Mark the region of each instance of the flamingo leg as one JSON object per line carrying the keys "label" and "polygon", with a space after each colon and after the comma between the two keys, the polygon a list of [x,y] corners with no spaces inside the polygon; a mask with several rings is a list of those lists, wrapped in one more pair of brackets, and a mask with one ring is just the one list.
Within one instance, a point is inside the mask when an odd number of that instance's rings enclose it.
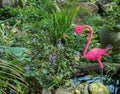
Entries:
{"label": "flamingo leg", "polygon": [[98,63],[99,63],[101,69],[103,69],[103,65],[100,59],[98,59]]}

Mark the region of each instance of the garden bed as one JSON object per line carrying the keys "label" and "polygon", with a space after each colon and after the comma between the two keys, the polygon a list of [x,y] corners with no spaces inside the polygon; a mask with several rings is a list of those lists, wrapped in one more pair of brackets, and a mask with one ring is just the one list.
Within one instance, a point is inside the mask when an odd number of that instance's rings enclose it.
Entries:
{"label": "garden bed", "polygon": [[[71,0],[64,2],[64,6],[61,6],[57,3],[52,0],[30,0],[24,1],[22,7],[18,6],[12,7],[8,5],[0,8],[0,67],[0,81],[1,79],[0,86],[0,93],[5,94],[3,93],[10,94],[41,94],[42,92],[48,92],[49,94],[57,92],[59,92],[58,87],[64,88],[67,93],[65,86],[72,88],[72,84],[70,80],[79,77],[83,77],[87,75],[92,75],[97,74],[96,77],[99,77],[100,72],[98,63],[95,61],[89,61],[84,58],[82,53],[84,49],[87,42],[87,38],[90,34],[88,29],[84,29],[85,33],[77,36],[74,32],[74,27],[78,25],[90,25],[94,31],[92,39],[90,46],[88,50],[95,48],[100,48],[102,47],[100,43],[99,36],[100,28],[104,25],[102,24],[107,24],[111,26],[110,23],[115,24],[114,19],[110,20],[105,23],[108,16],[113,16],[115,11],[105,10],[102,15],[98,13],[99,8],[96,4],[96,0],[91,0],[87,3],[81,4],[75,0],[71,1]],[[108,57],[103,57],[101,61],[104,62],[110,62],[108,63],[104,63],[104,77],[109,76],[114,80],[118,78],[119,81],[120,64],[118,60],[120,56],[119,51],[118,53],[113,53],[113,49],[110,49]],[[119,8],[117,5],[119,2],[114,1],[115,9]],[[94,4],[96,9],[95,10],[90,7]],[[114,28],[113,24],[111,28]],[[117,16],[115,12],[115,17]],[[47,94],[47,93],[43,93],[43,94]]]}

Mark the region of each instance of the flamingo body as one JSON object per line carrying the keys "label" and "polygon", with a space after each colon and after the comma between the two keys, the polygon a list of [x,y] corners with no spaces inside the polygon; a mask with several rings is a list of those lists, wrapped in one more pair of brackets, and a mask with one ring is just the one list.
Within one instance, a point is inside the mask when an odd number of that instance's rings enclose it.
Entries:
{"label": "flamingo body", "polygon": [[106,51],[105,49],[97,48],[93,48],[93,49],[88,52],[88,53],[84,55],[85,58],[89,60],[97,60],[102,58],[102,56],[108,56],[109,55]]}

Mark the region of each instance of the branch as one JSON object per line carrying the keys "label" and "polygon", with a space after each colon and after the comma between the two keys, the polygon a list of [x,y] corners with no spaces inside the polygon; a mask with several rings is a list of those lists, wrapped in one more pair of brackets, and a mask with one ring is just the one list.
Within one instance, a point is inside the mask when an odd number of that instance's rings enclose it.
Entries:
{"label": "branch", "polygon": [[[98,63],[93,63],[95,64],[88,64],[85,66],[75,66],[73,67],[74,71],[71,75],[71,77],[79,77],[87,75],[91,73],[92,72],[94,72],[100,74],[100,68]],[[120,74],[120,64],[116,63],[103,63],[104,67],[103,71],[104,75],[106,74],[108,69],[111,68],[115,68],[115,72],[116,71],[112,76],[112,78],[119,78],[120,77],[119,72]],[[111,69],[111,71],[112,71],[112,70]]]}

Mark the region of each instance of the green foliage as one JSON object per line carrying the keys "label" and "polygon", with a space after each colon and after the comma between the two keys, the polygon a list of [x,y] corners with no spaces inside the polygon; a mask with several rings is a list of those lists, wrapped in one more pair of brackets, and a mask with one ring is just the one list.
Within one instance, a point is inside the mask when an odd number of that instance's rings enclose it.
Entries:
{"label": "green foliage", "polygon": [[107,70],[106,75],[107,76],[110,78],[112,78],[113,75],[116,74],[116,70],[115,66],[114,66],[111,64],[109,64],[105,65],[107,66],[106,72]]}
{"label": "green foliage", "polygon": [[54,11],[52,16],[51,14],[51,18],[49,22],[50,22],[49,25],[48,30],[48,34],[51,41],[51,43],[56,44],[61,40],[63,40],[61,39],[65,40],[65,35],[66,37],[68,32],[69,33],[72,27],[72,24],[76,16],[79,12],[79,8],[76,9],[74,5],[74,8],[72,5],[72,7],[59,11],[55,12]]}
{"label": "green foliage", "polygon": [[10,92],[21,93],[22,91],[16,86],[18,85],[23,88],[27,88],[26,89],[28,88],[27,84],[28,85],[25,81],[25,77],[24,79],[25,75],[24,77],[25,73],[24,75],[24,70],[23,70],[17,66],[13,64],[6,62],[2,60],[0,60],[0,92],[4,94],[5,93],[6,94]]}
{"label": "green foliage", "polygon": [[[12,64],[14,64],[20,67],[22,69],[27,71],[22,72],[26,74],[25,78],[27,75],[27,80],[24,80],[30,84],[30,89],[31,93],[38,92],[40,92],[42,86],[43,87],[48,87],[52,89],[61,85],[64,85],[64,83],[68,83],[67,77],[68,79],[70,75],[70,71],[72,71],[72,65],[74,65],[74,63],[79,64],[80,62],[75,60],[74,56],[74,54],[75,56],[77,51],[71,48],[73,46],[68,46],[68,48],[67,48],[63,46],[60,48],[57,47],[57,43],[60,39],[60,42],[61,40],[63,45],[63,40],[66,41],[68,38],[67,43],[70,40],[74,39],[73,31],[71,32],[72,28],[72,24],[74,20],[75,17],[80,10],[77,8],[74,9],[75,6],[72,6],[64,10],[58,10],[56,9],[57,5],[52,2],[52,0],[48,0],[44,1],[42,0],[37,3],[33,1],[28,2],[28,6],[22,8],[15,8],[15,13],[17,10],[17,15],[13,16],[8,15],[9,19],[3,20],[1,22],[1,26],[0,33],[1,37],[0,39],[1,49],[0,54],[2,57],[2,59],[4,59],[8,61]],[[19,90],[19,92],[23,93],[27,93],[29,91],[21,91],[25,88],[21,86],[17,80],[14,81],[17,81],[16,86]],[[55,54],[55,60],[51,60],[50,57]],[[10,6],[10,10],[12,14],[12,9]],[[65,43],[64,41],[64,46],[66,43],[66,42]],[[71,36],[70,34],[72,34],[72,38]],[[69,9],[69,11],[66,10]]]}
{"label": "green foliage", "polygon": [[[0,84],[0,88],[2,92],[3,91],[7,89],[8,87],[7,92],[11,91],[10,94],[13,94],[12,89],[14,89],[14,92],[20,92],[20,94],[29,94],[27,93],[33,94],[40,93],[42,88],[46,88],[53,89],[58,87],[62,85],[70,84],[68,79],[73,71],[73,66],[78,66],[90,63],[89,61],[85,60],[81,54],[82,53],[86,43],[87,43],[87,39],[86,38],[89,34],[89,33],[86,29],[86,34],[81,35],[74,35],[74,29],[73,31],[74,21],[78,13],[85,12],[80,7],[76,7],[75,4],[75,0],[72,1],[73,5],[71,4],[66,3],[64,9],[60,9],[57,5],[53,0],[38,0],[36,3],[36,0],[28,0],[27,5],[22,8],[16,7],[18,8],[7,7],[0,9],[0,13],[2,14],[0,17],[1,18],[0,23],[0,54],[1,58],[9,63],[2,65],[0,75],[1,78],[4,77],[5,79],[0,79],[1,80]],[[98,15],[93,15],[88,17],[87,17],[79,24],[88,24],[92,26],[95,32],[94,33],[93,40],[91,44],[90,49],[94,47],[99,47],[100,45],[98,37],[98,32],[97,32],[104,22],[100,16]],[[29,88],[27,91],[24,84],[25,82],[29,84]],[[11,75],[8,74],[7,71],[10,71]],[[106,61],[106,58],[102,60]],[[10,83],[8,83],[9,81],[10,79]],[[6,76],[4,75],[7,74]],[[8,81],[7,83],[5,82]]]}
{"label": "green foliage", "polygon": [[110,61],[113,62],[120,63],[120,51],[118,51],[118,52],[111,55],[112,60]]}
{"label": "green foliage", "polygon": [[[83,23],[84,24],[88,24],[94,27],[93,28],[95,27],[98,26],[102,26],[104,24],[104,20],[100,15],[96,14],[88,16],[83,20],[82,24]],[[95,29],[96,29],[97,28],[95,28]],[[96,32],[96,31],[95,30],[95,32]]]}
{"label": "green foliage", "polygon": [[119,12],[120,8],[119,5],[119,1],[117,2],[116,0],[112,2],[111,6],[112,7],[105,10],[106,12],[107,17],[106,18],[105,23],[107,26],[108,27],[112,30],[117,29],[118,29],[118,25],[120,22],[120,10]]}
{"label": "green foliage", "polygon": [[0,18],[4,20],[5,19],[7,19],[11,17],[15,17],[17,14],[17,13],[16,9],[9,6],[7,6],[5,7],[0,9]]}

